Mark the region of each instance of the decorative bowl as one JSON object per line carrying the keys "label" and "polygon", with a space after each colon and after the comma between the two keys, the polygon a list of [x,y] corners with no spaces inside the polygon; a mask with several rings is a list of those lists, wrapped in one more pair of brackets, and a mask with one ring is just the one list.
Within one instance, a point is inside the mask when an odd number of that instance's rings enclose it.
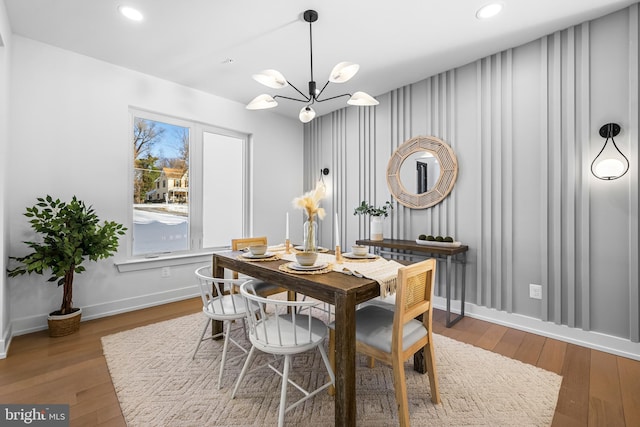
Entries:
{"label": "decorative bowl", "polygon": [[252,255],[257,256],[263,255],[266,253],[267,249],[267,245],[253,245],[249,246],[249,251],[250,251]]}
{"label": "decorative bowl", "polygon": [[368,247],[363,245],[352,245],[351,250],[352,248],[352,254],[356,256],[366,256],[368,253]]}
{"label": "decorative bowl", "polygon": [[310,266],[314,265],[315,261],[317,260],[318,254],[315,252],[299,252],[295,254],[296,258],[298,264],[302,266]]}

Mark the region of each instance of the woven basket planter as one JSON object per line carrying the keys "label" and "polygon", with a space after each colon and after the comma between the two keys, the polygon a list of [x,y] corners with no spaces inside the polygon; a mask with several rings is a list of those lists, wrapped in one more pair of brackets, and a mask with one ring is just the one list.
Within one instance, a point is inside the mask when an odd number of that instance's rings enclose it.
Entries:
{"label": "woven basket planter", "polygon": [[61,337],[75,333],[79,330],[82,310],[78,309],[72,313],[64,315],[59,315],[49,314],[48,321],[49,333],[50,337]]}

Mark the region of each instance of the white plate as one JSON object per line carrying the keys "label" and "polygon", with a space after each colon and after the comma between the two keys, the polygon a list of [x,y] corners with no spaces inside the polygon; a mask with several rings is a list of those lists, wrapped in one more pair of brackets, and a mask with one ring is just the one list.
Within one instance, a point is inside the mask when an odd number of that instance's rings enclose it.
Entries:
{"label": "white plate", "polygon": [[343,253],[342,256],[346,258],[357,259],[372,259],[377,258],[377,256],[369,253],[365,255],[356,255],[351,252],[346,252],[348,253]]}
{"label": "white plate", "polygon": [[[318,247],[317,250],[317,252],[324,253],[324,252],[328,252],[328,249],[323,247]],[[304,247],[302,246],[295,246],[294,249],[298,251],[304,251]]]}
{"label": "white plate", "polygon": [[253,259],[259,259],[268,258],[274,256],[274,253],[270,252],[266,252],[265,254],[261,255],[254,255],[249,252],[250,253],[246,253],[242,254],[243,257]]}
{"label": "white plate", "polygon": [[461,246],[461,242],[447,242],[431,241],[416,239],[416,243],[420,245],[431,246],[452,247],[457,247]]}
{"label": "white plate", "polygon": [[290,268],[294,270],[301,271],[310,271],[319,270],[327,267],[328,263],[323,263],[310,266],[304,266],[300,265],[295,262],[291,262],[288,266]]}

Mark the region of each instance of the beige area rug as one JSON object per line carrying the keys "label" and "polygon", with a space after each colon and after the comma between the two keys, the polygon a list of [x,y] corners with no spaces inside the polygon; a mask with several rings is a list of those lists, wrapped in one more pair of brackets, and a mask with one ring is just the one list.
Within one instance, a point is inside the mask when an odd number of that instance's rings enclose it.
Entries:
{"label": "beige area rug", "polygon": [[[244,362],[243,356],[228,364],[221,391],[217,391],[218,365],[223,342],[210,340],[203,343],[194,361],[191,356],[204,323],[204,316],[199,313],[103,337],[102,341],[105,355],[127,426],[276,426],[279,401],[280,377],[268,368],[256,371],[246,377],[235,399],[230,399],[231,390]],[[412,361],[405,363],[411,422],[414,426],[548,426],[552,421],[561,381],[558,375],[437,334],[434,341],[442,404],[435,405],[431,402],[428,376],[413,372]],[[398,426],[391,368],[378,362],[373,370],[366,367],[366,359],[359,354],[357,372],[357,425],[370,426]],[[333,398],[322,392],[285,416],[285,425],[334,425]],[[307,387],[310,383],[319,384],[325,379],[320,355],[315,351],[296,357],[292,377]],[[289,387],[289,395],[297,400],[301,394],[293,387]],[[234,333],[240,340],[244,340],[241,328]],[[229,355],[240,354],[235,348]]]}

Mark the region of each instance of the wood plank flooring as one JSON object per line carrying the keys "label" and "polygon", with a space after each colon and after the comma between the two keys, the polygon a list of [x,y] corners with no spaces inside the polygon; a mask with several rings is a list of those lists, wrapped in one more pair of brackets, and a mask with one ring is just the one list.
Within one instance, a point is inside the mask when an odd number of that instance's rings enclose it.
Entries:
{"label": "wood plank flooring", "polygon": [[[102,353],[101,336],[201,311],[201,300],[196,298],[174,303],[81,323],[80,333],[67,337],[49,338],[46,331],[15,337],[11,345],[8,357],[0,361],[0,403],[42,404],[70,403],[71,426],[125,426],[113,385]],[[445,313],[437,310],[434,313],[434,332],[561,374],[563,379],[553,422],[553,427],[588,426],[611,426],[630,427],[640,425],[640,362],[466,317],[451,328],[445,328]]]}

